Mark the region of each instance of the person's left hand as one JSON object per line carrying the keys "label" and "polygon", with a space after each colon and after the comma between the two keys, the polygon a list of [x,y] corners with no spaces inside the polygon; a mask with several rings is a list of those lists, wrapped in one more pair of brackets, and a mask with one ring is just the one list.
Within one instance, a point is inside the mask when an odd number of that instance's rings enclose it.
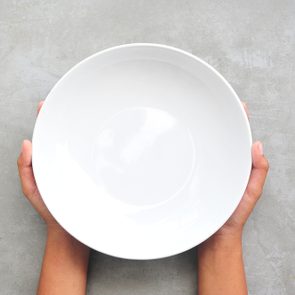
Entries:
{"label": "person's left hand", "polygon": [[[43,201],[37,186],[35,180],[32,167],[32,143],[28,140],[24,140],[22,144],[21,151],[17,161],[19,173],[20,178],[23,192],[26,197],[35,209],[40,215],[49,227],[60,227],[60,226],[49,211]],[[43,101],[41,101],[38,106],[38,114],[43,104]]]}

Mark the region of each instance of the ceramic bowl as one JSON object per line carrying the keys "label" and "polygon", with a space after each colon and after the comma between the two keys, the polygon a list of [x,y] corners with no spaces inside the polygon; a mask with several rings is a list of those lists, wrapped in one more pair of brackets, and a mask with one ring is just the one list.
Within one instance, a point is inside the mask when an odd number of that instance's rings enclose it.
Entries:
{"label": "ceramic bowl", "polygon": [[33,168],[37,184],[46,205],[58,222],[73,236],[90,247],[104,253],[118,257],[132,259],[152,259],[165,257],[180,253],[197,245],[206,239],[222,226],[238,205],[247,184],[251,167],[251,133],[247,117],[239,98],[227,81],[207,63],[187,52],[167,46],[155,44],[128,44],[107,49],[91,56],[76,65],[60,79],[50,92],[37,119],[33,136]]}

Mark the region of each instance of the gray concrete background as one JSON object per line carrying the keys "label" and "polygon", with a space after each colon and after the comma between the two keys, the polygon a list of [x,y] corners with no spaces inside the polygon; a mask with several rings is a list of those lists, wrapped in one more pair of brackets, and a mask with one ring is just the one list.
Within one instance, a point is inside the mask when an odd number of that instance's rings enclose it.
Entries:
{"label": "gray concrete background", "polygon": [[[265,152],[269,158],[271,169],[263,196],[246,226],[244,237],[245,260],[250,294],[263,295],[293,295],[295,291],[295,190],[294,186],[295,176],[295,95],[295,1],[276,0],[262,1],[256,0],[234,1],[128,0],[70,1],[0,0],[0,205],[0,294],[34,294],[37,283],[45,239],[45,226],[38,216],[22,196],[17,175],[16,160],[22,139],[31,138],[37,102],[46,95],[58,79],[71,67],[85,57],[107,47],[129,42],[151,42],[162,43],[182,48],[206,60],[227,78],[242,99],[248,102],[254,139],[261,139],[265,145]],[[163,260],[138,262],[121,260],[93,252],[90,268],[89,294],[119,295],[146,294],[196,294],[196,284],[195,249],[186,253]]]}

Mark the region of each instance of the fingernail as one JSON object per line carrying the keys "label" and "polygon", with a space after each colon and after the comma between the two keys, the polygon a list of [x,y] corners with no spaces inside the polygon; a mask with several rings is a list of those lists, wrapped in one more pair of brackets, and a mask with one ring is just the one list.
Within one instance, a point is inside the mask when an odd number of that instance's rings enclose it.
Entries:
{"label": "fingernail", "polygon": [[263,156],[263,146],[261,142],[258,142],[257,145],[258,150],[261,156],[262,154]]}
{"label": "fingernail", "polygon": [[25,151],[24,150],[25,144],[28,140],[26,139],[24,140],[23,140],[21,148],[21,152]]}

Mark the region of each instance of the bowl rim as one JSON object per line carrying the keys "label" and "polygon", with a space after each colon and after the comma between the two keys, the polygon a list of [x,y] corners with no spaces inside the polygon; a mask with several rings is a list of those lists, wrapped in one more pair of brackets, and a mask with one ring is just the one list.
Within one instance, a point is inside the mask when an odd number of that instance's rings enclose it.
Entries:
{"label": "bowl rim", "polygon": [[[128,43],[114,46],[104,49],[93,54],[85,58],[70,68],[65,74],[61,76],[51,89],[44,100],[44,107],[50,99],[49,97],[55,88],[58,87],[61,82],[77,68],[88,61],[106,53],[111,51],[118,50],[123,48],[140,47],[151,47],[160,48],[176,52],[187,56],[195,60],[200,63],[206,67],[222,80],[225,85],[230,91],[242,110],[243,117],[247,128],[248,139],[251,145],[253,142],[251,129],[247,114],[242,103],[237,94],[229,82],[225,79],[223,75],[218,72],[215,68],[205,61],[197,56],[182,49],[177,48],[173,46],[156,43],[143,43]],[[72,234],[72,231],[65,228],[65,230],[75,237],[77,240],[95,250],[107,255],[119,258],[133,260],[152,260],[165,258],[180,254],[189,250],[195,247],[203,242],[215,233],[228,220],[226,219],[222,225],[213,231],[209,233],[206,238],[200,240],[198,244],[193,243],[193,246],[191,243],[180,251],[169,251],[164,255],[145,255],[145,257],[132,257],[122,256],[115,254],[111,254],[95,248],[85,242],[80,240],[76,235]],[[34,150],[34,143],[36,139],[36,131],[38,127],[38,123],[42,115],[42,108],[40,114],[37,116],[33,130],[32,141],[32,166],[34,171],[34,165],[38,165],[35,163]],[[242,197],[242,195],[233,206],[234,208],[229,216],[231,216],[237,207]],[[249,169],[247,180],[248,183],[250,175],[252,169]],[[38,186],[38,183],[36,178],[36,182]],[[55,215],[51,213],[53,216]]]}

